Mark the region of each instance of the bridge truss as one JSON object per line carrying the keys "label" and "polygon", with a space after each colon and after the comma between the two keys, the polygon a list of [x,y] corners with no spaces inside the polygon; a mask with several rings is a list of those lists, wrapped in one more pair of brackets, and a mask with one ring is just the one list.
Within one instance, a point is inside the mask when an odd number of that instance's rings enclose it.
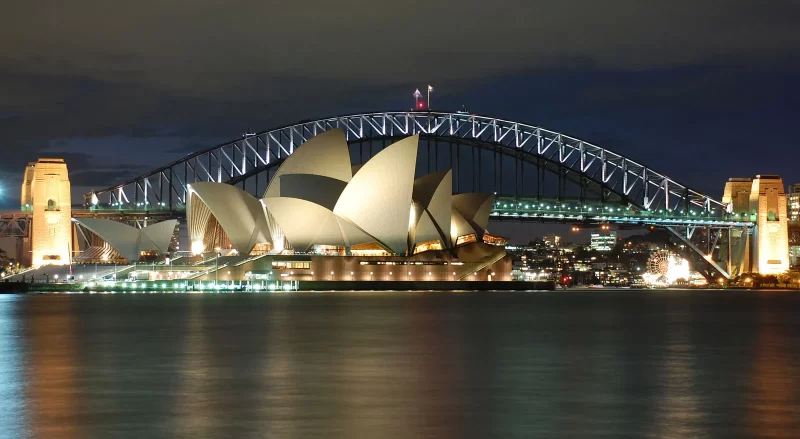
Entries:
{"label": "bridge truss", "polygon": [[[187,156],[126,182],[85,195],[85,205],[92,210],[134,210],[179,212],[184,209],[189,185],[194,182],[211,181],[235,184],[257,196],[261,195],[271,174],[283,160],[309,139],[322,132],[336,128],[344,129],[354,161],[363,163],[366,148],[366,159],[394,140],[411,135],[421,135],[419,166],[429,171],[449,167],[453,169],[455,192],[492,191],[498,196],[514,200],[554,198],[558,200],[577,199],[581,206],[589,202],[626,209],[629,215],[584,216],[580,221],[627,223],[631,217],[646,219],[640,224],[655,224],[668,230],[689,245],[702,234],[706,242],[694,246],[700,258],[696,266],[708,261],[713,271],[729,278],[727,271],[701,250],[718,242],[725,229],[749,227],[749,223],[728,216],[722,203],[632,159],[588,142],[534,125],[465,113],[401,111],[357,114],[305,121],[243,137]],[[517,212],[516,219],[539,221],[543,217],[530,216],[524,217]],[[508,213],[497,210],[492,219],[507,219]],[[574,221],[563,215],[558,221],[569,222]],[[700,227],[707,233],[694,233]]]}
{"label": "bridge truss", "polygon": [[30,237],[30,232],[31,214],[26,212],[4,212],[0,214],[0,237],[5,238],[25,238]]}

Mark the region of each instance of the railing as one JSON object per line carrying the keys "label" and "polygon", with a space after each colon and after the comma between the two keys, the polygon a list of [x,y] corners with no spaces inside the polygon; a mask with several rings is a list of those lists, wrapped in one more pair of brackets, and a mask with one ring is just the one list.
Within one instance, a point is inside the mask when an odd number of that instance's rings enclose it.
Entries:
{"label": "railing", "polygon": [[585,221],[630,224],[681,225],[705,225],[723,227],[751,227],[755,224],[748,218],[740,218],[734,214],[729,214],[723,210],[714,209],[706,211],[698,209],[680,210],[660,209],[656,210],[640,209],[630,205],[622,205],[610,203],[605,204],[579,201],[580,200],[541,200],[498,198],[493,207],[490,217],[496,219],[509,219],[569,222],[581,222]]}

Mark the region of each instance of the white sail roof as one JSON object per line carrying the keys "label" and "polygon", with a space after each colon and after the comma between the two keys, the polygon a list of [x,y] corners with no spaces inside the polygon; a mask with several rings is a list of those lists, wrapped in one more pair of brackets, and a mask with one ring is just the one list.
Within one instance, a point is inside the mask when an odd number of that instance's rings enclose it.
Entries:
{"label": "white sail roof", "polygon": [[455,247],[458,237],[473,234],[479,235],[478,234],[474,227],[455,209],[452,209],[451,214],[451,227],[450,232],[451,246]]}
{"label": "white sail roof", "polygon": [[[277,177],[281,180],[281,197],[295,198],[302,199],[309,201],[332,210],[347,184],[346,182],[325,176],[309,174],[288,174]],[[266,202],[270,204],[272,198],[268,198]]]}
{"label": "white sail roof", "polygon": [[[413,198],[415,206],[415,213],[417,225],[414,229],[414,243],[439,239],[445,247],[449,247],[451,220],[452,176],[452,170],[446,170],[429,174],[416,179],[414,183]],[[425,216],[429,216],[430,224],[420,228],[419,223]]]}
{"label": "white sail roof", "polygon": [[[191,232],[199,235],[191,237],[193,242],[204,233],[206,225],[212,214],[228,236],[232,244],[240,254],[247,255],[257,243],[270,242],[270,236],[269,229],[264,208],[260,201],[246,192],[232,185],[210,182],[192,183],[187,203],[187,221]],[[208,208],[204,210],[202,204]]]}
{"label": "white sail roof", "polygon": [[452,196],[452,208],[460,213],[463,217],[475,230],[480,240],[488,225],[489,217],[494,201],[494,196],[489,193],[465,193]]}
{"label": "white sail roof", "polygon": [[141,252],[155,250],[162,254],[167,252],[173,234],[178,222],[177,220],[166,220],[140,229],[115,221],[96,218],[75,218],[74,221],[97,235],[105,241],[121,255],[130,262],[135,262],[139,260]]}
{"label": "white sail roof", "polygon": [[301,145],[285,160],[271,180],[264,195],[267,198],[282,196],[281,185],[283,181],[280,177],[291,174],[308,174],[327,177],[347,183],[351,180],[352,174],[349,149],[343,129],[336,128],[317,135]]}
{"label": "white sail roof", "polygon": [[419,136],[415,135],[399,141],[387,147],[372,158],[358,170],[342,193],[334,208],[335,214],[349,220],[370,235],[375,237],[378,243],[395,253],[402,254],[406,252],[409,224],[409,210],[411,206]]}
{"label": "white sail roof", "polygon": [[[168,252],[169,246],[176,227],[178,224],[178,220],[168,220],[149,225],[142,229],[141,230],[143,237],[148,239],[154,245],[154,249],[163,254]],[[144,250],[152,250],[150,249],[141,249]]]}
{"label": "white sail roof", "polygon": [[287,240],[296,251],[306,252],[312,245],[319,244],[345,246],[345,241],[333,211],[317,204],[303,199],[284,197],[267,198],[267,208],[280,226]]}

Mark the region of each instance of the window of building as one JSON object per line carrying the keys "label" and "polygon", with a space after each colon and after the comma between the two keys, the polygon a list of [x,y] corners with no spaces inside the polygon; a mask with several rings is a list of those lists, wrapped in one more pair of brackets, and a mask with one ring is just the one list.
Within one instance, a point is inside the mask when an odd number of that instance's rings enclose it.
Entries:
{"label": "window of building", "polygon": [[356,244],[351,246],[351,255],[356,256],[388,256],[391,254],[376,242],[368,243]]}
{"label": "window of building", "polygon": [[456,246],[458,246],[464,244],[475,242],[477,241],[477,236],[474,234],[468,234],[470,235],[466,235],[458,236],[456,242]]}
{"label": "window of building", "polygon": [[443,248],[442,244],[440,240],[432,240],[428,241],[422,242],[416,245],[412,253],[415,254],[431,250],[442,250]]}
{"label": "window of building", "polygon": [[49,211],[57,211],[58,209],[58,207],[56,201],[53,199],[49,199],[47,203],[47,207],[46,210]]}
{"label": "window of building", "polygon": [[272,261],[272,269],[310,269],[310,261]]}

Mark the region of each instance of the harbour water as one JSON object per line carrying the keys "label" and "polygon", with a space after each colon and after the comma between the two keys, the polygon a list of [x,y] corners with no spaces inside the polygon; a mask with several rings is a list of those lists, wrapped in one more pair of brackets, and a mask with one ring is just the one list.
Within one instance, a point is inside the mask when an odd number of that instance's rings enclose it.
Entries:
{"label": "harbour water", "polygon": [[486,438],[541,437],[545,438],[800,437],[800,292],[782,291],[601,290],[538,292],[366,292],[191,294],[57,294],[0,296],[0,435],[6,438],[264,438]]}

